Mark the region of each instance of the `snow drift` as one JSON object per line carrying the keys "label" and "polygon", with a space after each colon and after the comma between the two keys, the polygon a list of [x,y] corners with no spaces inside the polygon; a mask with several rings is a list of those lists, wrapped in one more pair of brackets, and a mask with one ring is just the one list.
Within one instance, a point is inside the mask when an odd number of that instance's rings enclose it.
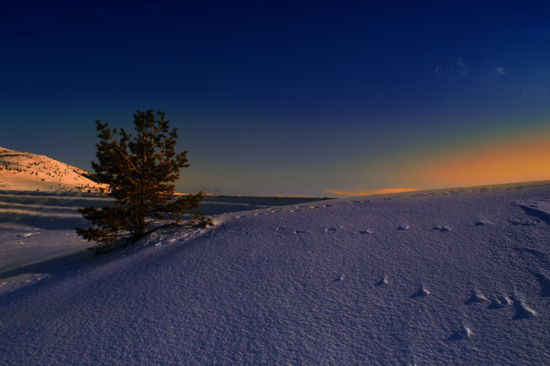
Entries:
{"label": "snow drift", "polygon": [[175,231],[157,232],[137,246],[107,257],[72,256],[64,261],[34,265],[3,273],[0,282],[5,289],[0,299],[0,364],[108,364],[112,365],[255,364],[482,365],[541,365],[550,363],[550,227],[541,215],[550,197],[550,184],[537,184],[426,192],[319,202],[219,215],[217,227],[199,232]]}

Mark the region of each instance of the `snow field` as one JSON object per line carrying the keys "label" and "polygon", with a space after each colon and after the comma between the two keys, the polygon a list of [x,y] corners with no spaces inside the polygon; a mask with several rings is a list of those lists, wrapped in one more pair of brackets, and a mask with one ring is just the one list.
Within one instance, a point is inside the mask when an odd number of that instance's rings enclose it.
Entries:
{"label": "snow field", "polygon": [[[46,265],[11,273],[12,277],[30,272],[48,275],[0,297],[0,364],[129,364],[269,364],[474,365],[540,365],[550,363],[550,247],[550,228],[539,203],[550,198],[549,184],[414,193],[296,205],[220,215],[214,228],[198,232],[170,231],[155,233],[140,245],[108,257],[85,258],[53,268]],[[533,210],[525,210],[522,202],[530,202]]]}

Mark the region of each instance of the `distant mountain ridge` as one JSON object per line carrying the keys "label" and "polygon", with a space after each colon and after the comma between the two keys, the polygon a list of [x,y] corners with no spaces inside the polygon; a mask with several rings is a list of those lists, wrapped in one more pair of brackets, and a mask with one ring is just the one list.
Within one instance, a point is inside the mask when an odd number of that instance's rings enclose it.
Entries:
{"label": "distant mountain ridge", "polygon": [[99,192],[105,189],[106,185],[99,184],[88,178],[92,174],[87,171],[45,156],[26,152],[22,152],[0,147],[0,190],[48,191]]}

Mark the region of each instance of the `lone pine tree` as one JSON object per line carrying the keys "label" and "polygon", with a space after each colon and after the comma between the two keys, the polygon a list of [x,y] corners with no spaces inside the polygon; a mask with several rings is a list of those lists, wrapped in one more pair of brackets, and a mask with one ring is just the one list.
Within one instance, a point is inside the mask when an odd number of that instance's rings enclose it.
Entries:
{"label": "lone pine tree", "polygon": [[170,225],[206,225],[211,224],[210,220],[205,218],[197,208],[203,196],[201,191],[196,195],[174,196],[176,182],[182,169],[188,167],[187,151],[176,155],[175,148],[178,130],[170,128],[164,112],[148,110],[144,112],[139,110],[134,114],[135,136],[130,135],[123,129],[118,130],[109,128],[109,124],[96,120],[99,141],[97,145],[97,162],[92,162],[95,177],[99,182],[109,185],[108,194],[114,198],[114,205],[105,207],[87,207],[80,210],[84,217],[92,222],[92,228],[77,228],[78,234],[89,241],[94,241],[106,244],[112,243],[122,238],[128,238],[135,242],[156,227]]}

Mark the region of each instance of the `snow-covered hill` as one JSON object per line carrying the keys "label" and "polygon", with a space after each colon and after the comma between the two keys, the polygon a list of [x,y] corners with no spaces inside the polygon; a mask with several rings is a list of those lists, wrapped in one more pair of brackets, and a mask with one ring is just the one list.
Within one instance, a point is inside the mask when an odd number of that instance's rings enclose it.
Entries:
{"label": "snow-covered hill", "polygon": [[0,275],[0,364],[53,365],[193,365],[197,364],[364,365],[549,365],[550,357],[550,183],[411,193],[319,202],[219,215],[214,228],[197,232],[175,230],[158,232],[130,249],[105,257],[78,256],[22,268]]}
{"label": "snow-covered hill", "polygon": [[86,192],[98,192],[101,186],[86,177],[86,171],[42,155],[15,151],[0,147],[0,190],[37,191],[63,191]]}

